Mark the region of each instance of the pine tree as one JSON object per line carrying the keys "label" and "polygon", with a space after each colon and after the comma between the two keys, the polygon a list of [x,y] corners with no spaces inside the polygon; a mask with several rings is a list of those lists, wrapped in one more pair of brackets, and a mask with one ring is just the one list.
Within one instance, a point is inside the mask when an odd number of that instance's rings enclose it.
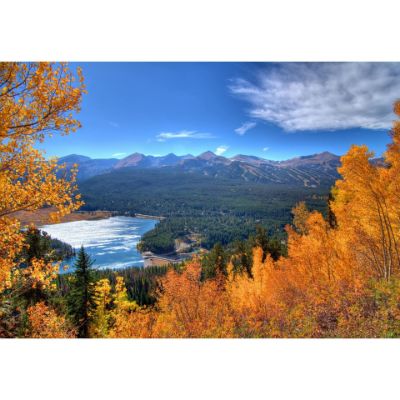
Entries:
{"label": "pine tree", "polygon": [[202,263],[202,272],[201,276],[202,280],[213,278],[217,276],[227,276],[227,256],[221,244],[220,243],[216,243],[210,252],[203,258]]}
{"label": "pine tree", "polygon": [[270,236],[267,230],[262,226],[258,225],[256,228],[256,235],[249,238],[248,245],[251,247],[248,251],[251,263],[251,258],[252,248],[257,247],[261,248],[262,252],[262,258],[261,262],[264,263],[268,254],[271,256],[274,261],[278,260],[282,255],[285,255],[286,251],[285,246],[281,242],[280,238],[275,236]]}
{"label": "pine tree", "polygon": [[78,252],[73,279],[71,281],[71,287],[68,299],[68,309],[70,317],[76,326],[78,331],[78,337],[83,338],[89,337],[90,312],[93,307],[93,285],[94,281],[93,272],[91,269],[93,262],[90,256],[86,252],[83,246]]}
{"label": "pine tree", "polygon": [[335,214],[332,209],[332,202],[334,202],[334,196],[331,191],[329,194],[328,201],[328,208],[327,219],[330,227],[332,228],[336,228],[337,226],[337,222]]}
{"label": "pine tree", "polygon": [[48,244],[42,237],[41,233],[38,229],[34,227],[30,227],[27,231],[25,241],[27,245],[26,254],[26,262],[29,264],[32,260],[34,258],[38,259],[43,258],[48,254],[49,248]]}
{"label": "pine tree", "polygon": [[233,271],[236,273],[240,273],[245,272],[252,279],[252,248],[249,244],[250,242],[241,241],[237,241],[235,244],[234,255],[232,259],[235,270]]}

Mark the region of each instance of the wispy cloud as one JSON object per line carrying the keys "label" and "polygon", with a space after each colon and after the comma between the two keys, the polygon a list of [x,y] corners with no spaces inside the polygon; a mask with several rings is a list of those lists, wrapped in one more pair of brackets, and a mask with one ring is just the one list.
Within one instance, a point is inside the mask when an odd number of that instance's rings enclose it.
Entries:
{"label": "wispy cloud", "polygon": [[215,151],[215,154],[219,156],[226,152],[229,148],[229,146],[220,145],[222,146],[218,146]]}
{"label": "wispy cloud", "polygon": [[274,123],[288,131],[321,130],[332,130],[353,128],[386,129],[390,127],[394,117],[392,113],[392,104],[400,95],[400,63],[291,63],[270,67],[260,74],[254,83],[243,79],[234,80],[229,88],[233,93],[248,101],[250,105],[249,113],[251,117]]}
{"label": "wispy cloud", "polygon": [[269,147],[264,147],[262,150],[265,152],[269,150]]}
{"label": "wispy cloud", "polygon": [[116,122],[112,121],[108,121],[108,124],[113,127],[115,128],[119,128],[120,125]]}
{"label": "wispy cloud", "polygon": [[244,135],[247,131],[253,128],[258,124],[254,122],[244,122],[240,127],[235,129],[235,132],[240,135]]}
{"label": "wispy cloud", "polygon": [[122,152],[118,152],[113,154],[112,153],[112,157],[113,157],[117,158],[122,157],[128,153]]}
{"label": "wispy cloud", "polygon": [[192,131],[182,130],[183,131],[175,132],[163,132],[157,135],[157,141],[162,142],[173,139],[208,139],[215,138],[215,136],[209,133],[200,132],[196,131]]}

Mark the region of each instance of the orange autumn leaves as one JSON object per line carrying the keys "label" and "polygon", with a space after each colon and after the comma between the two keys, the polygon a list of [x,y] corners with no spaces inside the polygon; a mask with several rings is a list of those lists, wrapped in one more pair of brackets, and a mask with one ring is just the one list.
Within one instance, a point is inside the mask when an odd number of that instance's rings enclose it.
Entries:
{"label": "orange autumn leaves", "polygon": [[[56,219],[80,207],[80,197],[76,192],[75,179],[76,171],[72,171],[70,179],[58,177],[57,173],[60,169],[55,160],[46,160],[43,153],[34,148],[35,142],[44,140],[46,135],[57,133],[66,134],[77,129],[80,125],[74,116],[80,107],[81,97],[85,90],[80,69],[75,76],[65,63],[4,63],[0,64],[0,240],[0,291],[10,286],[12,282],[11,275],[17,265],[16,258],[24,245],[19,222],[13,218],[13,213],[20,210],[33,211],[46,206],[53,206],[56,210],[51,217]],[[35,277],[39,276],[38,268],[36,268]]]}
{"label": "orange autumn leaves", "polygon": [[230,312],[224,307],[229,305],[224,296],[225,291],[219,278],[200,282],[200,275],[201,269],[199,261],[196,260],[187,264],[183,273],[170,269],[160,281],[162,286],[158,294],[158,301],[155,307],[140,307],[134,302],[128,300],[125,284],[122,278],[118,276],[114,291],[112,294],[108,279],[103,279],[96,284],[95,307],[93,315],[91,331],[96,333],[90,337],[177,337],[226,337],[227,329],[231,329]]}
{"label": "orange autumn leaves", "polygon": [[161,281],[162,288],[157,305],[159,310],[153,330],[153,336],[160,337],[223,337],[229,335],[232,325],[231,316],[224,286],[224,277],[220,275],[213,279],[209,279],[201,283],[200,279],[201,269],[199,260],[194,260],[188,264],[182,273],[172,270],[171,269]]}
{"label": "orange autumn leaves", "polygon": [[57,315],[55,311],[50,308],[43,302],[39,302],[28,308],[29,331],[27,332],[27,336],[33,338],[70,338],[75,337],[76,331],[69,326],[64,317]]}
{"label": "orange autumn leaves", "polygon": [[342,233],[352,251],[353,255],[363,272],[371,276],[388,280],[400,272],[400,199],[398,195],[400,187],[400,170],[398,142],[400,138],[400,131],[396,123],[393,132],[393,143],[388,149],[385,155],[386,168],[372,165],[370,161],[371,155],[365,146],[353,146],[348,153],[342,159],[342,166],[339,170],[344,179],[337,182],[335,190],[335,201],[332,206]]}

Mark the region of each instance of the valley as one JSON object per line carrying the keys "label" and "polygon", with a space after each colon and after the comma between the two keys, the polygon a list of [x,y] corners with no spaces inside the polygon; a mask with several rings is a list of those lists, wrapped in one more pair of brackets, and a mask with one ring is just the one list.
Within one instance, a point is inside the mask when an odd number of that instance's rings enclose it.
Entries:
{"label": "valley", "polygon": [[[325,213],[329,190],[338,175],[336,169],[340,162],[338,156],[326,153],[279,162],[270,161],[250,156],[237,156],[230,159],[207,152],[197,157],[168,155],[164,157],[143,156],[136,153],[117,162],[112,168],[86,179],[79,179],[79,190],[85,203],[83,211],[109,210],[116,214],[134,216],[139,214],[160,216],[161,220],[153,229],[144,234],[138,246],[141,251],[159,255],[174,253],[178,250],[177,242],[191,245],[190,237],[196,234],[199,238],[194,249],[210,249],[218,242],[226,246],[248,238],[255,233],[256,226],[261,225],[273,236],[285,238],[284,226],[291,222],[291,208],[300,201],[306,201],[308,207]],[[87,174],[86,165],[89,160],[85,160],[83,166],[83,175]]]}

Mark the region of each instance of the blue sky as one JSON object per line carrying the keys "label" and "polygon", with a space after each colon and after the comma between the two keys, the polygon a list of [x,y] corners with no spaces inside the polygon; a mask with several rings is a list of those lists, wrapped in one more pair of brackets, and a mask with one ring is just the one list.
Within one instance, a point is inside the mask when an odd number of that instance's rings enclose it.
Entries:
{"label": "blue sky", "polygon": [[52,136],[43,146],[49,156],[62,156],[73,153],[87,155],[93,158],[120,158],[135,152],[156,155],[164,155],[171,152],[181,155],[189,153],[196,155],[208,149],[228,157],[238,154],[248,154],[278,160],[325,151],[341,154],[345,153],[351,144],[366,144],[380,156],[389,140],[388,131],[393,120],[392,103],[400,94],[400,64],[376,63],[294,63],[290,64],[266,63],[71,63],[72,68],[81,65],[88,92],[84,97],[79,118],[84,127],[68,136]]}

